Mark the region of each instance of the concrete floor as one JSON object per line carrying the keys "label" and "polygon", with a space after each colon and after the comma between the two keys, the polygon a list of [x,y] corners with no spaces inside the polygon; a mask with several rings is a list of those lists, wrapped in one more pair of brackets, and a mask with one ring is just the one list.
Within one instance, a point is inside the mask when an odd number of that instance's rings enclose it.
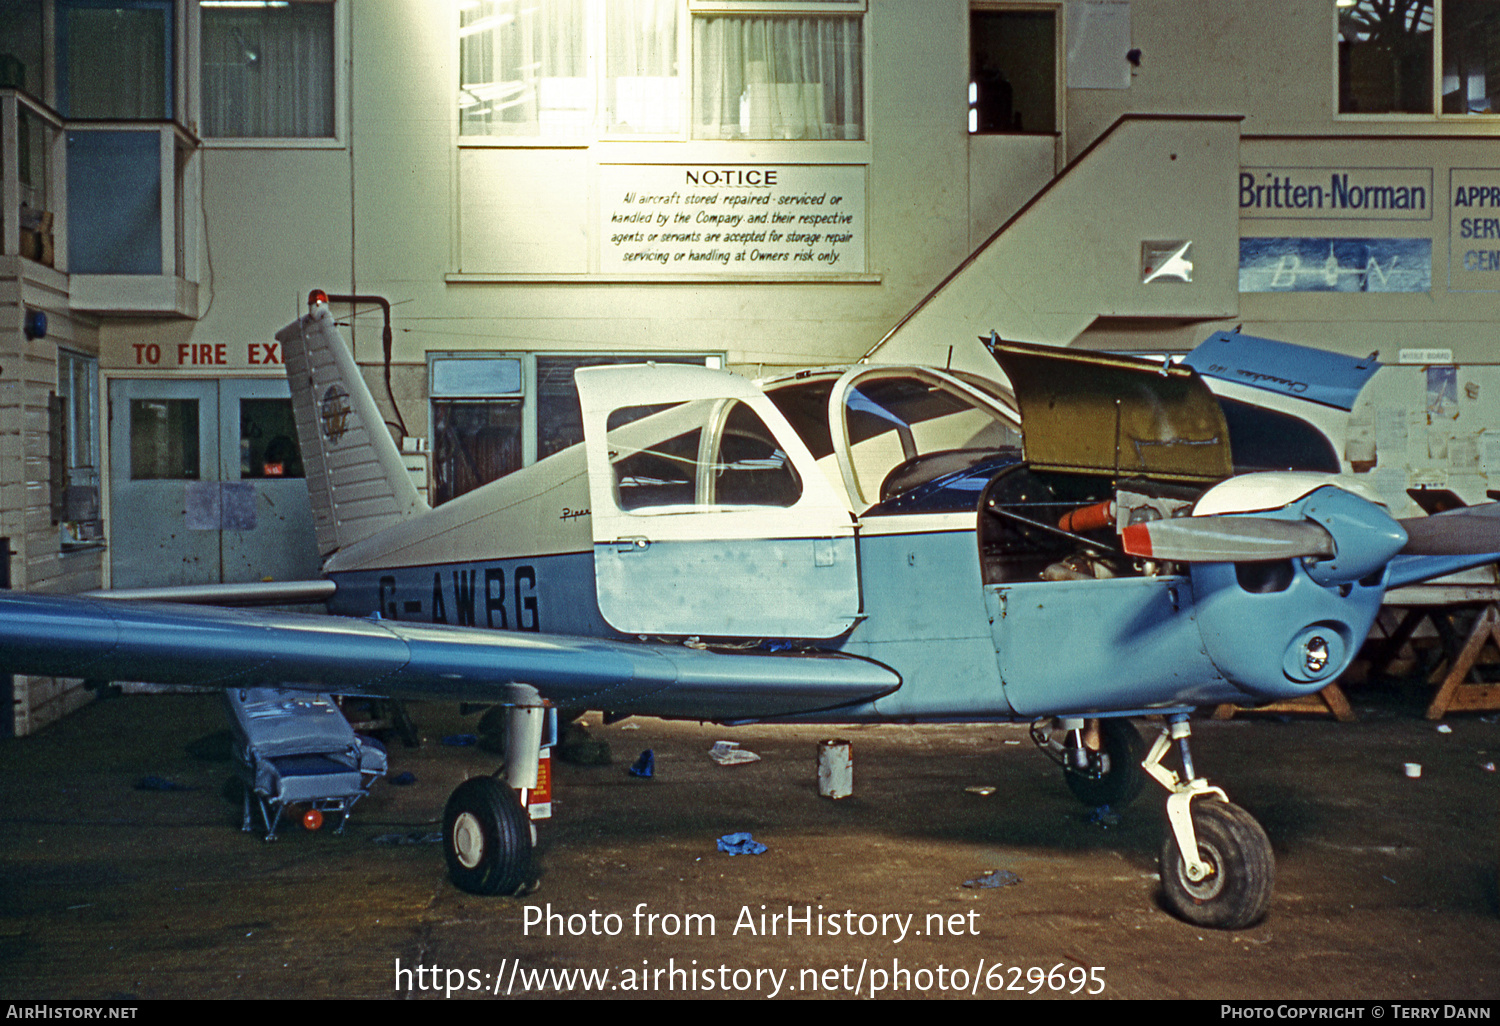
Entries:
{"label": "concrete floor", "polygon": [[[613,747],[613,766],[556,766],[555,818],[540,826],[541,889],[525,899],[475,898],[448,884],[439,846],[425,841],[455,783],[494,768],[492,756],[438,739],[475,728],[451,706],[412,707],[426,742],[415,751],[392,744],[392,771],[415,774],[412,786],[378,785],[342,837],[293,827],[274,845],[238,831],[238,809],[222,796],[230,765],[191,753],[190,744],[225,728],[217,697],[143,696],[98,702],[35,737],[0,743],[0,998],[295,998],[557,994],[575,996],[841,996],[963,996],[1003,988],[1076,990],[1117,998],[1277,998],[1494,999],[1500,996],[1500,925],[1495,884],[1500,800],[1500,726],[1473,714],[1452,717],[1448,734],[1420,718],[1422,698],[1372,690],[1353,694],[1361,723],[1263,718],[1197,724],[1194,752],[1200,770],[1259,818],[1275,847],[1279,872],[1270,916],[1252,929],[1222,934],[1189,926],[1160,911],[1156,861],[1164,830],[1163,794],[1154,784],[1112,829],[1093,824],[1019,726],[732,729],[641,720],[591,730]],[[835,733],[853,742],[856,794],[840,803],[817,797],[814,770],[816,741]],[[825,929],[764,936],[760,918],[789,908]],[[719,767],[706,754],[723,737],[762,755],[751,765]],[[768,852],[733,858],[715,851],[716,837],[749,830]],[[1004,889],[966,889],[962,884],[996,868],[1021,878]],[[624,769],[645,748],[655,751],[656,778],[634,780]],[[602,990],[583,978],[537,979],[544,970],[608,971]],[[144,777],[166,778],[181,790],[138,790]],[[1403,777],[1404,762],[1422,763],[1421,779]]]}

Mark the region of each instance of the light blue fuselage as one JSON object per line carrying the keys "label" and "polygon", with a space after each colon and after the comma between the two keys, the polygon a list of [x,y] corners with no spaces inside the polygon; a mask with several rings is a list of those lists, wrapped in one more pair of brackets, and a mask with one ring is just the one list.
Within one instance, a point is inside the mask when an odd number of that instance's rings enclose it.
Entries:
{"label": "light blue fuselage", "polygon": [[[885,518],[881,532],[858,537],[861,619],[840,638],[796,644],[873,660],[900,674],[901,688],[874,701],[790,717],[810,721],[993,721],[1070,714],[1163,712],[1226,702],[1249,704],[1314,693],[1341,673],[1371,625],[1384,590],[1379,582],[1330,588],[1315,583],[1300,565],[1290,568],[1290,583],[1269,594],[1246,590],[1232,564],[1200,564],[1188,575],[984,584],[975,530],[900,531],[899,519]],[[592,551],[547,556],[341,573],[332,612],[404,620],[619,639],[598,609]],[[1314,626],[1332,643],[1329,663],[1312,674],[1288,660],[1295,641]],[[712,582],[696,582],[708,602],[712,602]]]}

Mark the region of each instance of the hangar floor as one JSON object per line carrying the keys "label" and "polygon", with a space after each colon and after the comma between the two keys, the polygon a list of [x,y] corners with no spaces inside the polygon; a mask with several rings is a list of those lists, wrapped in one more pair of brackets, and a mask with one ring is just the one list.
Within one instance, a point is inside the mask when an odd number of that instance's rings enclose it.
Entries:
{"label": "hangar floor", "polygon": [[[591,729],[613,747],[613,766],[556,765],[555,817],[540,827],[541,888],[526,899],[479,899],[452,888],[431,834],[448,791],[467,775],[492,771],[493,756],[439,739],[475,728],[451,706],[413,707],[426,743],[414,750],[392,744],[392,773],[414,773],[412,786],[377,785],[342,837],[290,828],[272,845],[237,830],[238,810],[221,795],[230,767],[190,753],[189,744],[225,728],[217,697],[143,696],[97,702],[33,738],[0,741],[0,998],[265,998],[524,995],[777,996],[964,995],[1083,990],[1119,998],[1500,998],[1500,926],[1495,885],[1500,781],[1500,726],[1473,714],[1451,718],[1449,734],[1420,719],[1420,699],[1355,693],[1360,723],[1262,718],[1197,724],[1194,753],[1200,769],[1261,820],[1277,852],[1278,878],[1270,916],[1249,930],[1223,934],[1187,926],[1159,910],[1155,870],[1166,817],[1155,785],[1110,828],[1093,824],[1019,726],[851,728],[856,794],[840,803],[817,797],[813,761],[825,728],[725,728],[642,720]],[[749,830],[769,851],[735,858],[715,851],[716,837]],[[754,764],[720,767],[706,753],[722,737],[761,755]],[[1020,878],[1002,889],[968,889],[962,884],[998,868]],[[645,748],[655,751],[655,779],[635,780],[624,768]],[[137,789],[145,777],[165,778],[180,790]],[[543,976],[546,970],[607,972],[610,976]],[[1404,762],[1422,763],[1421,779],[1403,777]]]}

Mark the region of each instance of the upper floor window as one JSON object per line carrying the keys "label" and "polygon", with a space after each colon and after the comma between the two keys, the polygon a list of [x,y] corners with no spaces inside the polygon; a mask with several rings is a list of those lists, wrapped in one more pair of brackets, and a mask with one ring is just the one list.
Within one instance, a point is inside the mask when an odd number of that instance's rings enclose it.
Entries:
{"label": "upper floor window", "polygon": [[1339,113],[1356,114],[1490,114],[1500,112],[1500,4],[1493,0],[1336,0],[1338,15]]}
{"label": "upper floor window", "polygon": [[58,110],[68,118],[133,119],[161,120],[174,117],[173,63],[174,11],[171,0],[59,0],[56,8],[57,72]]}
{"label": "upper floor window", "polygon": [[211,138],[332,138],[335,134],[334,4],[325,0],[266,0],[250,3],[240,0],[204,0],[200,3],[202,51],[202,123],[204,135]]}
{"label": "upper floor window", "polygon": [[863,0],[826,0],[808,3],[767,0],[459,0],[460,135],[584,141],[597,134],[642,137],[730,139],[863,139]]}

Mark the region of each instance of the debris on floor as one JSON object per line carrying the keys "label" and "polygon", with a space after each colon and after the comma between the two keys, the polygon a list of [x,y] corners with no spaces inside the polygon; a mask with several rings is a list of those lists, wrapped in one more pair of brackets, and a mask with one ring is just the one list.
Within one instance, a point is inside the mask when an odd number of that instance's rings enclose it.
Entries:
{"label": "debris on floor", "polygon": [[765,844],[754,841],[752,835],[747,832],[739,832],[720,837],[717,842],[717,849],[732,856],[745,854],[756,855],[763,853],[768,850]]}
{"label": "debris on floor", "polygon": [[723,766],[745,764],[760,761],[760,755],[741,748],[738,742],[720,740],[715,743],[709,752],[709,757],[718,764]]}
{"label": "debris on floor", "polygon": [[1087,819],[1087,823],[1107,829],[1119,826],[1121,822],[1121,815],[1112,809],[1110,805],[1106,804],[1097,807],[1090,813]]}
{"label": "debris on floor", "polygon": [[648,749],[643,751],[635,763],[629,767],[628,772],[633,776],[645,779],[651,779],[654,775],[654,750]]}
{"label": "debris on floor", "polygon": [[442,843],[443,837],[442,832],[420,832],[403,833],[387,833],[372,838],[372,843],[380,845],[395,845],[428,844]]}

